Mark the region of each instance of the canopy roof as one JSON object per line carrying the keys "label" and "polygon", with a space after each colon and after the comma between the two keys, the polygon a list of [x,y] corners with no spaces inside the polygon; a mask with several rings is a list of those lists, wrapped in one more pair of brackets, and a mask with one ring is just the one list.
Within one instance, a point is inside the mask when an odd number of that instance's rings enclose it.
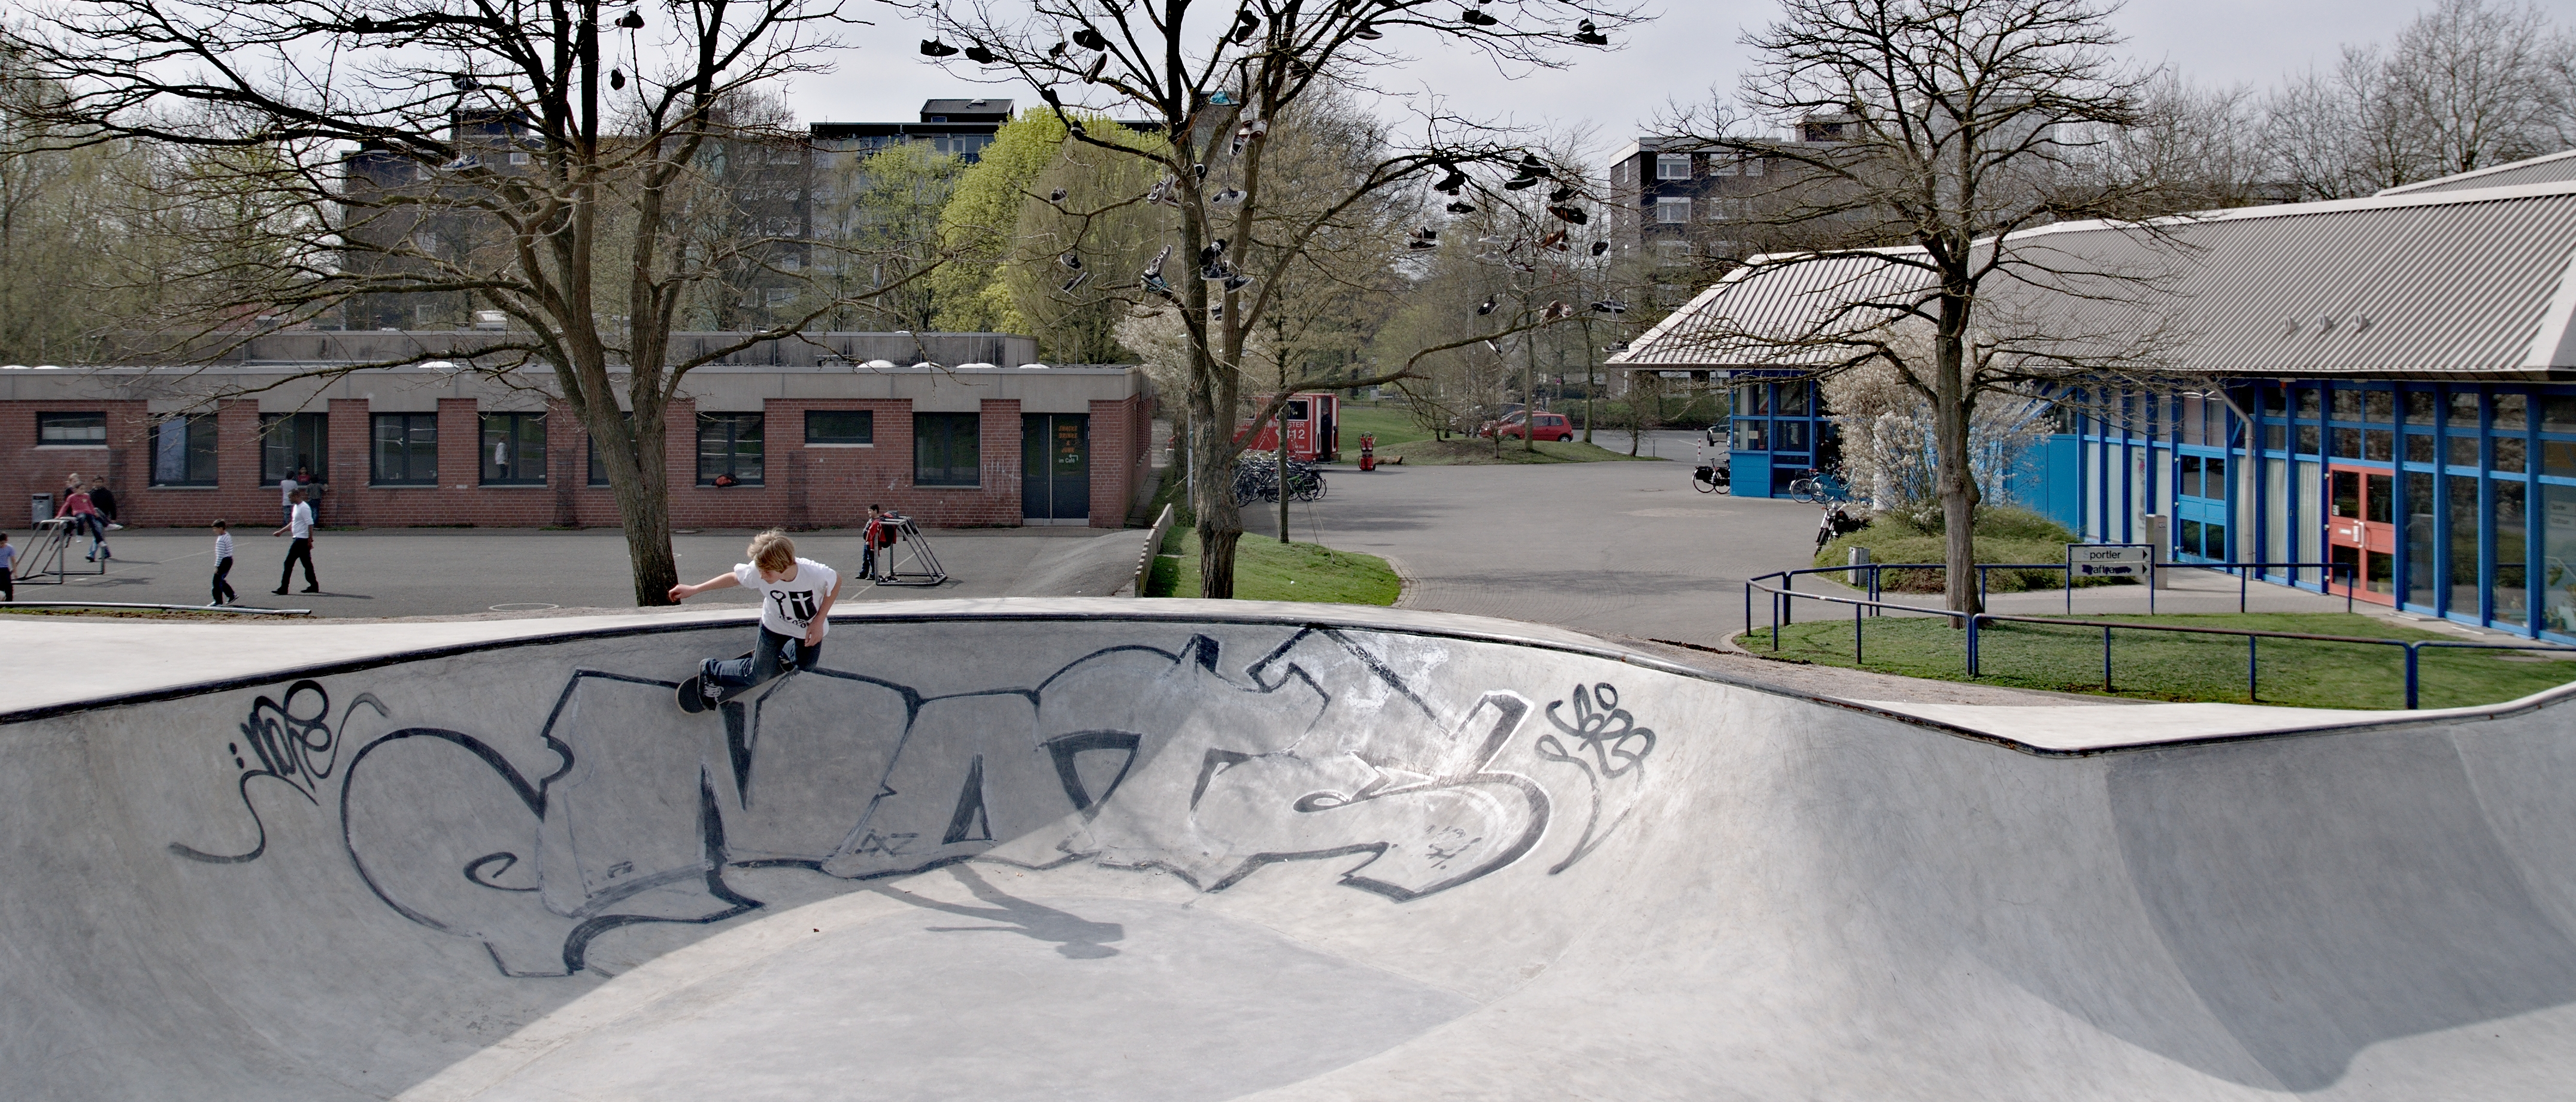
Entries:
{"label": "canopy roof", "polygon": [[[2073,362],[2131,360],[2122,365],[2204,375],[2514,376],[2576,369],[2576,180],[2446,190],[2429,188],[2358,199],[2204,212],[2149,224],[2072,221],[2004,237],[2019,274],[1990,276],[1979,301],[1979,323],[2014,344]],[[1610,363],[1633,368],[1812,369],[1850,360],[1858,348],[1837,341],[1884,324],[1899,307],[1929,298],[1929,273],[1905,263],[1923,252],[1907,248],[1836,254],[1757,256],[1653,327]],[[2151,345],[2154,364],[2135,361]]]}

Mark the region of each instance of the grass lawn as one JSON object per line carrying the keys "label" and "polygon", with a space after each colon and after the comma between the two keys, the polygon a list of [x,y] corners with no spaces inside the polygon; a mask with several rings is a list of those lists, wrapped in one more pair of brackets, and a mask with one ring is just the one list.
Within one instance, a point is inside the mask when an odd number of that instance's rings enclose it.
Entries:
{"label": "grass lawn", "polygon": [[[2263,638],[2257,642],[2257,703],[2310,707],[2392,709],[2404,707],[2404,653],[2396,647]],[[2245,638],[2115,630],[2113,634],[2113,689],[2116,696],[2169,701],[2247,702]],[[2102,694],[2102,632],[2099,628],[2010,623],[1980,628],[1981,683],[2096,695]],[[2576,680],[2576,662],[2541,658],[2524,651],[2423,650],[2419,671],[2419,705],[2428,709],[2500,702]],[[1964,634],[1939,618],[1890,617],[1866,621],[1862,642],[1866,670],[1932,679],[1964,681]],[[2460,640],[2458,635],[2420,631],[2355,613],[2102,616],[2087,619],[2382,638]],[[1846,609],[1829,616],[1811,606],[1805,614],[1820,618],[1783,627],[1775,656],[1767,626],[1739,637],[1737,642],[1759,655],[1852,669],[1853,622]]]}
{"label": "grass lawn", "polygon": [[[1237,543],[1235,596],[1241,599],[1392,605],[1400,594],[1400,580],[1383,559],[1304,543],[1281,544],[1275,537],[1246,534]],[[1199,588],[1199,544],[1194,530],[1175,526],[1155,562],[1148,587],[1147,597],[1196,596]]]}
{"label": "grass lawn", "polygon": [[[1990,506],[1978,509],[1976,525],[1976,561],[1983,563],[2056,563],[2065,561],[2065,545],[2079,539],[2074,533],[2034,512],[2012,507]],[[1817,552],[1812,566],[1833,567],[1847,564],[1849,547],[1869,547],[1873,561],[1884,563],[1941,563],[1947,556],[1945,535],[1913,524],[1894,514],[1880,514],[1863,530],[1839,537]],[[2000,593],[2063,587],[2063,570],[1987,571],[1987,591]],[[1882,590],[1903,593],[1942,593],[1947,586],[1940,570],[1882,571]],[[2078,578],[2077,587],[2113,584],[2134,584],[2129,578]]]}
{"label": "grass lawn", "polygon": [[[1405,465],[1475,465],[1650,460],[1651,456],[1631,457],[1620,451],[1577,441],[1540,443],[1535,454],[1526,450],[1520,441],[1506,440],[1502,457],[1496,457],[1491,439],[1453,438],[1444,441],[1432,440],[1432,434],[1418,425],[1403,407],[1372,407],[1345,404],[1342,408],[1340,425],[1343,464],[1357,464],[1361,435],[1375,435],[1378,461],[1391,462],[1400,457]],[[1624,429],[1617,435],[1624,449]]]}
{"label": "grass lawn", "polygon": [[[1453,438],[1446,441],[1421,440],[1391,448],[1382,446],[1376,450],[1381,464],[1401,455],[1404,465],[1492,465],[1619,461],[1658,461],[1655,456],[1632,456],[1581,441],[1537,442],[1535,453],[1519,440],[1506,440],[1498,457],[1491,439]],[[1346,438],[1344,455],[1355,459],[1356,453]]]}

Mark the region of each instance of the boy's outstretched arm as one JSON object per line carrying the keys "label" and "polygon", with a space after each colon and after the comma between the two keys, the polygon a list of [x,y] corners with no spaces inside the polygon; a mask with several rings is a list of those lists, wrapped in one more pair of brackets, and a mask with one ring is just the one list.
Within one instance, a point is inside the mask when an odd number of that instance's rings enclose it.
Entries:
{"label": "boy's outstretched arm", "polygon": [[819,608],[809,625],[804,641],[808,645],[819,645],[825,628],[829,613],[836,602],[843,582],[842,578],[836,576],[834,584],[821,600]]}
{"label": "boy's outstretched arm", "polygon": [[729,572],[717,576],[697,585],[680,584],[672,587],[667,594],[668,598],[675,603],[681,602],[687,597],[711,590],[735,587],[740,584],[738,578]]}

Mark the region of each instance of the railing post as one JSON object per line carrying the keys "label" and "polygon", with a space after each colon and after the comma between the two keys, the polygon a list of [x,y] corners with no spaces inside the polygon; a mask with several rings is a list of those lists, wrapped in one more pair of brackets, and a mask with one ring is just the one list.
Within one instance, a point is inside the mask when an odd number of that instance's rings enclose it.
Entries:
{"label": "railing post", "polygon": [[2104,690],[2106,694],[2112,693],[2112,628],[2106,625],[2103,629],[2103,664]]}
{"label": "railing post", "polygon": [[1864,605],[1854,604],[1854,625],[1855,635],[1854,639],[1855,661],[1856,666],[1863,663],[1863,617]]}
{"label": "railing post", "polygon": [[2410,642],[2404,644],[2405,656],[2405,707],[2409,710],[2418,709],[2419,661],[2420,650],[2417,643]]}
{"label": "railing post", "polygon": [[1982,613],[1972,615],[1967,619],[1966,634],[1966,659],[1967,675],[1973,678],[1980,675],[1980,650],[1979,623]]}
{"label": "railing post", "polygon": [[1783,584],[1781,588],[1782,611],[1778,618],[1779,623],[1794,623],[1794,587],[1795,573],[1784,571],[1781,575]]}
{"label": "railing post", "polygon": [[2158,570],[2159,565],[2151,551],[2150,559],[2147,565],[2147,580],[2149,596],[2149,610],[2150,616],[2155,615],[2156,591],[2159,581]]}
{"label": "railing post", "polygon": [[2260,637],[2248,634],[2247,638],[2248,642],[2248,696],[2249,702],[2257,701],[2257,644]]}
{"label": "railing post", "polygon": [[2072,617],[2072,599],[2073,565],[2070,561],[2063,569],[2063,585],[2065,604],[2065,615]]}
{"label": "railing post", "polygon": [[1752,628],[1751,611],[1751,595],[1754,583],[1751,579],[1744,582],[1744,634],[1749,635]]}
{"label": "railing post", "polygon": [[2240,566],[2237,570],[2240,582],[2240,590],[2239,611],[2240,615],[2245,613],[2247,609],[2248,571]]}
{"label": "railing post", "polygon": [[1988,589],[1987,581],[1988,571],[1985,566],[1979,565],[1976,569],[1978,606],[1979,610],[1985,609],[1987,603]]}
{"label": "railing post", "polygon": [[1780,650],[1780,635],[1782,594],[1778,591],[1770,591],[1771,615],[1771,639],[1773,652]]}

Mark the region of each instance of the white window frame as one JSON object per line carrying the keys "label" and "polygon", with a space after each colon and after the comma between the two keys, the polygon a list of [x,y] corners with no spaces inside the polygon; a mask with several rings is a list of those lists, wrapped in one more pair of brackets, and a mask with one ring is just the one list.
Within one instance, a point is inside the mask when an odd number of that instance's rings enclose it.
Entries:
{"label": "white window frame", "polygon": [[1656,180],[1687,180],[1692,178],[1691,154],[1685,154],[1658,153],[1656,157]]}
{"label": "white window frame", "polygon": [[1655,200],[1656,224],[1669,225],[1688,224],[1691,202],[1688,197],[1659,197]]}

